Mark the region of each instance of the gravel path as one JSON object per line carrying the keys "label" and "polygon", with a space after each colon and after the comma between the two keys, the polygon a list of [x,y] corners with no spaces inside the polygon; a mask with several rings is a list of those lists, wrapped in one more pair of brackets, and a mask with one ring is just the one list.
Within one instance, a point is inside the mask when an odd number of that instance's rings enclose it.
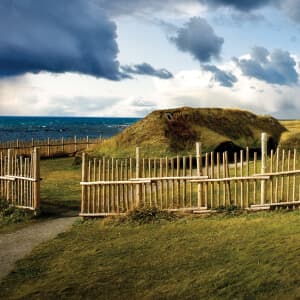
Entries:
{"label": "gravel path", "polygon": [[24,228],[15,232],[6,234],[0,234],[0,280],[8,274],[14,267],[16,261],[22,258],[31,252],[34,247],[45,241],[52,239],[60,233],[69,229],[74,222],[78,218],[74,217],[69,217],[67,218],[60,218],[42,222],[37,224],[31,225]]}

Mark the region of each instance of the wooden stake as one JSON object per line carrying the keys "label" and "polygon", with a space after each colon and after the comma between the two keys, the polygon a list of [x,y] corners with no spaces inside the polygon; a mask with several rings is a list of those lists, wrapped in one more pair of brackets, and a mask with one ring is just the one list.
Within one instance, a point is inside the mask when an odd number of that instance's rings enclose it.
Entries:
{"label": "wooden stake", "polygon": [[[296,186],[296,177],[294,174],[293,179],[292,194],[292,201],[295,202]],[[293,170],[296,170],[296,161],[297,151],[294,147],[293,160]]]}
{"label": "wooden stake", "polygon": [[[243,181],[241,181],[240,186],[240,194],[241,208],[244,208],[244,185]],[[242,178],[243,174],[243,150],[240,150],[240,175]]]}
{"label": "wooden stake", "polygon": [[[136,178],[140,178],[140,148],[138,147],[136,147]],[[136,205],[137,207],[140,206],[140,186],[138,183],[136,186]]]}
{"label": "wooden stake", "polygon": [[[273,179],[271,179],[270,182],[270,202],[273,203]],[[272,174],[273,170],[273,149],[271,149],[270,158],[270,171]]]}
{"label": "wooden stake", "polygon": [[[234,176],[237,177],[237,154],[235,151],[234,156]],[[234,203],[236,207],[237,205],[237,182],[234,182]]]}
{"label": "wooden stake", "polygon": [[[218,201],[217,205],[219,208],[221,203],[220,194],[220,182],[218,182],[217,185],[217,201]],[[220,154],[218,151],[217,156],[217,178],[220,178]]]}
{"label": "wooden stake", "polygon": [[[257,195],[256,191],[257,187],[257,181],[255,180],[253,184],[253,194],[254,204],[257,204],[257,198],[256,194]],[[254,152],[254,167],[253,165],[254,174],[257,174],[257,152]]]}
{"label": "wooden stake", "polygon": [[[189,155],[189,176],[192,176],[193,171],[192,160],[192,155]],[[189,183],[189,199],[190,207],[193,207],[192,200],[192,185],[193,184]]]}
{"label": "wooden stake", "polygon": [[[186,199],[186,182],[184,179],[183,184],[183,206],[187,206]],[[186,176],[186,156],[184,156],[183,159],[183,176]]]}
{"label": "wooden stake", "polygon": [[[201,159],[202,150],[202,146],[200,142],[197,142],[196,145],[196,153],[197,171],[197,176],[201,176],[202,172]],[[202,205],[202,185],[200,184],[198,184],[198,207],[201,207]]]}
{"label": "wooden stake", "polygon": [[[210,174],[211,178],[214,178],[214,152],[211,152],[210,159]],[[210,184],[210,208],[213,208],[214,192],[214,184],[212,181]]]}
{"label": "wooden stake", "polygon": [[[267,150],[267,135],[266,133],[262,133],[261,140],[261,174],[264,174],[266,170],[266,166]],[[261,183],[261,202],[260,204],[262,205],[266,203],[266,184],[265,180],[262,180]]]}
{"label": "wooden stake", "polygon": [[[281,182],[280,197],[280,201],[284,201],[283,197],[284,193],[284,177],[282,174],[281,178]],[[281,169],[282,173],[284,171],[285,161],[285,149],[283,149],[282,152],[282,160]]]}
{"label": "wooden stake", "polygon": [[[290,176],[287,176],[287,185],[286,200],[288,203],[290,200],[289,198],[290,194]],[[288,150],[288,155],[287,170],[290,171],[290,164],[291,152],[292,151]]]}
{"label": "wooden stake", "polygon": [[[207,152],[205,155],[205,173],[208,177],[209,175],[209,156]],[[208,205],[208,184],[206,181],[205,186],[205,203],[204,205],[207,209]]]}
{"label": "wooden stake", "polygon": [[[275,203],[278,203],[278,176],[276,176],[275,181]],[[280,150],[281,149],[277,148],[276,153],[276,164],[275,169],[276,167],[275,171],[278,172],[279,172],[279,158]]]}
{"label": "wooden stake", "polygon": [[33,198],[33,207],[36,213],[40,210],[40,153],[39,148],[34,148],[33,157],[33,177],[35,180],[35,182],[33,184],[34,193]]}
{"label": "wooden stake", "polygon": [[[87,159],[87,155],[88,154],[84,153],[82,155],[82,182],[87,182],[88,177],[87,173],[88,173]],[[86,212],[85,209],[86,208],[85,204],[87,200],[87,186],[81,186],[82,191],[81,198],[81,213],[85,213]]]}
{"label": "wooden stake", "polygon": [[[249,176],[249,147],[246,147],[246,176]],[[246,207],[249,207],[249,181],[246,181]]]}

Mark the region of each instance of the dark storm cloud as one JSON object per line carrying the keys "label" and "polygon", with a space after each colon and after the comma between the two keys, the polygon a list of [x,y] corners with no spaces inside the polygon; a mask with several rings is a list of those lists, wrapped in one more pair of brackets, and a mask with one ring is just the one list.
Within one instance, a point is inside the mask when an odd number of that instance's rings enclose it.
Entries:
{"label": "dark storm cloud", "polygon": [[108,19],[102,9],[94,5],[92,1],[78,0],[69,1],[65,0],[24,0],[20,1],[6,0],[1,0],[0,5],[0,76],[11,76],[18,75],[28,72],[37,73],[41,71],[47,71],[55,73],[76,72],[116,80],[123,76],[119,73],[119,65],[117,60],[118,48],[116,41],[116,25]]}
{"label": "dark storm cloud", "polygon": [[178,29],[176,35],[169,39],[177,46],[177,48],[181,51],[190,53],[196,59],[200,62],[206,62],[210,61],[212,57],[219,58],[219,57],[224,40],[222,37],[218,37],[215,33],[213,29],[207,22],[205,19],[198,17],[193,17],[183,27]]}
{"label": "dark storm cloud", "polygon": [[287,85],[296,84],[298,81],[298,75],[295,69],[296,61],[291,56],[289,52],[276,49],[271,53],[266,49],[262,47],[256,47],[252,49],[251,55],[251,59],[240,59],[234,58],[234,60],[240,68],[244,75],[256,78],[272,84]]}
{"label": "dark storm cloud", "polygon": [[[300,22],[300,0],[167,0],[163,1],[159,0],[151,0],[153,1],[145,0],[94,0],[98,5],[106,10],[109,14],[114,16],[123,15],[131,15],[135,14],[140,16],[147,15],[153,15],[153,12],[183,13],[182,8],[189,4],[195,4],[199,3],[212,10],[220,8],[230,8],[234,11],[244,13],[244,17],[241,21],[245,18],[249,21],[257,22],[257,15],[253,14],[253,12],[258,10],[267,6],[273,6],[283,11],[292,19],[297,22]],[[246,15],[250,13],[250,17]]]}
{"label": "dark storm cloud", "polygon": [[272,6],[278,8],[284,12],[292,19],[296,22],[300,22],[300,0],[197,0],[201,3],[204,4],[208,7],[230,7],[238,11],[249,12],[253,10],[259,9],[266,6]]}
{"label": "dark storm cloud", "polygon": [[151,76],[158,77],[162,79],[168,79],[173,77],[173,74],[167,70],[165,69],[155,69],[154,67],[147,63],[143,63],[141,64],[137,64],[132,66],[128,65],[125,65],[121,67],[122,71],[126,74],[146,75]]}
{"label": "dark storm cloud", "polygon": [[248,11],[260,8],[274,2],[281,1],[279,0],[214,0],[163,0],[165,1],[157,0],[151,0],[153,1],[145,0],[97,0],[97,3],[102,7],[106,9],[110,14],[119,15],[130,14],[138,12],[144,13],[164,10],[170,12],[179,12],[181,7],[185,5],[199,3],[206,6],[211,8],[226,7],[230,7],[236,10],[241,11]]}
{"label": "dark storm cloud", "polygon": [[177,6],[197,3],[198,0],[150,0],[152,1],[146,0],[95,0],[98,5],[106,10],[109,14],[114,16],[123,15],[131,15],[136,14],[141,16],[145,14],[151,14],[154,12],[159,12],[164,11],[170,13],[180,13],[180,8]]}
{"label": "dark storm cloud", "polygon": [[257,9],[268,4],[272,2],[271,0],[197,0],[201,3],[206,5],[210,7],[221,7],[219,6],[227,7],[231,7],[237,10],[244,11],[249,11],[255,9]]}
{"label": "dark storm cloud", "polygon": [[209,72],[213,74],[215,81],[219,82],[221,86],[228,87],[232,87],[237,80],[236,75],[235,77],[232,73],[224,71],[220,69],[213,65],[202,65],[202,69]]}

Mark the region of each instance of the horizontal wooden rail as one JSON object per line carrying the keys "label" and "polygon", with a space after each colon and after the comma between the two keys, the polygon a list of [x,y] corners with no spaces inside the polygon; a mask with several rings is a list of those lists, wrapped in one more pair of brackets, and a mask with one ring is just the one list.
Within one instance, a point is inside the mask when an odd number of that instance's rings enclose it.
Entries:
{"label": "horizontal wooden rail", "polygon": [[0,180],[4,180],[15,181],[15,178],[12,178],[8,176],[0,176]]}
{"label": "horizontal wooden rail", "polygon": [[129,179],[132,181],[137,181],[147,179],[151,181],[155,181],[172,180],[191,180],[195,179],[196,180],[207,179],[210,177],[206,176],[172,176],[168,177],[157,177],[135,178]]}
{"label": "horizontal wooden rail", "polygon": [[[269,177],[276,176],[292,175],[295,175],[300,174],[300,170],[293,170],[289,171],[285,171],[277,172],[264,173],[264,175],[271,176]],[[255,176],[259,176],[259,174],[254,174]]]}
{"label": "horizontal wooden rail", "polygon": [[82,217],[100,217],[117,216],[123,216],[127,214],[125,213],[111,213],[113,212],[109,213],[96,213],[90,212],[92,213],[80,213],[79,216]]}
{"label": "horizontal wooden rail", "polygon": [[0,146],[0,150],[7,150],[8,148],[11,149],[15,150],[18,149],[31,149],[35,147],[59,147],[63,145],[63,146],[78,145],[92,145],[97,143],[92,141],[91,141],[89,142],[79,142],[73,143],[75,142],[63,143],[63,144],[60,142],[61,143],[44,144],[35,143],[35,145],[34,146],[30,145],[26,145],[22,146],[23,145],[17,146],[12,146],[6,147]]}
{"label": "horizontal wooden rail", "polygon": [[286,202],[269,203],[264,204],[252,205],[251,204],[250,209],[270,209],[271,207],[284,206],[296,205],[300,205],[300,201],[284,201]]}
{"label": "horizontal wooden rail", "polygon": [[9,175],[5,175],[7,176],[4,176],[4,179],[10,180],[14,181],[14,180],[18,179],[26,181],[36,182],[38,181],[37,179],[21,176]]}
{"label": "horizontal wooden rail", "polygon": [[151,180],[146,179],[142,180],[143,179],[136,181],[128,180],[120,181],[122,180],[116,181],[102,181],[84,182],[80,182],[80,185],[86,186],[95,185],[106,185],[123,184],[136,184],[147,183],[151,183]]}
{"label": "horizontal wooden rail", "polygon": [[15,207],[22,209],[30,210],[34,211],[36,209],[30,206],[15,205],[9,205]]}
{"label": "horizontal wooden rail", "polygon": [[190,180],[190,182],[200,183],[211,182],[224,182],[233,181],[256,180],[266,180],[270,179],[270,176],[266,176],[262,175],[260,176],[251,176],[237,177],[219,178],[200,179],[194,180]]}

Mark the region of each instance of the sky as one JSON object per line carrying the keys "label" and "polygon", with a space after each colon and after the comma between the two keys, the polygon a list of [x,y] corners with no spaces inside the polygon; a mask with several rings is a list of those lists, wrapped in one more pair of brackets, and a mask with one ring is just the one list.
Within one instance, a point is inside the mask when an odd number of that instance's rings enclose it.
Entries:
{"label": "sky", "polygon": [[154,110],[184,106],[195,107],[222,107],[246,109],[261,114],[266,114],[283,119],[300,119],[300,103],[298,99],[300,92],[300,0],[105,0],[0,0],[0,115],[58,116],[142,117]]}

